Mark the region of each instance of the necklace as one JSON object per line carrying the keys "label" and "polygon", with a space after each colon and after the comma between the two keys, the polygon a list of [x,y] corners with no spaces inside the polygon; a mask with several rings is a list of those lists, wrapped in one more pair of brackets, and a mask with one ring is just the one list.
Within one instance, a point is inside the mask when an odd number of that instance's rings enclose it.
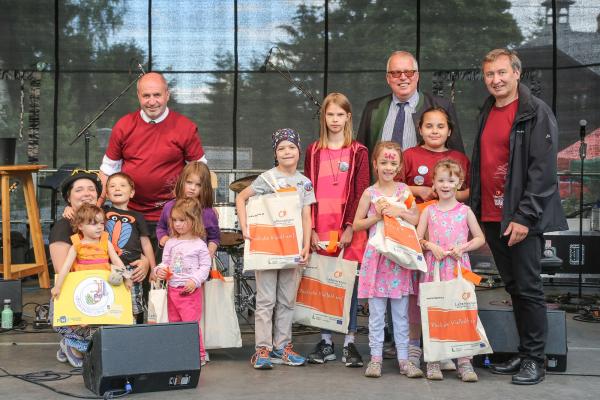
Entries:
{"label": "necklace", "polygon": [[343,161],[343,148],[340,156],[340,160],[338,163],[338,168],[334,169],[332,160],[331,155],[331,151],[328,147],[327,149],[327,153],[330,167],[333,178],[333,185],[337,185],[340,171],[345,172],[348,170],[349,166],[347,162]]}

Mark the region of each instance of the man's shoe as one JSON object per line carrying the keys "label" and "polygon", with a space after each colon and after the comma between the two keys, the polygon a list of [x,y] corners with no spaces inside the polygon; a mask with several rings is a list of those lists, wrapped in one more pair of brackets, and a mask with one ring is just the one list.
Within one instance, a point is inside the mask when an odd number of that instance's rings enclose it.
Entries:
{"label": "man's shoe", "polygon": [[512,383],[519,385],[532,385],[537,384],[543,381],[545,377],[546,372],[544,367],[537,364],[534,360],[530,359],[525,359],[522,363],[519,372],[512,377]]}
{"label": "man's shoe", "polygon": [[518,356],[516,356],[503,363],[499,364],[494,364],[490,366],[490,371],[495,374],[506,375],[512,375],[516,374],[520,370],[523,359]]}
{"label": "man's shoe", "polygon": [[334,344],[326,344],[325,340],[321,340],[316,346],[315,351],[309,354],[307,359],[308,363],[317,364],[322,364],[328,361],[336,360],[336,356],[334,352]]}
{"label": "man's shoe", "polygon": [[342,362],[344,362],[346,367],[350,367],[355,368],[361,367],[364,365],[363,360],[354,343],[349,343],[348,346],[344,347],[343,350]]}
{"label": "man's shoe", "polygon": [[290,366],[301,366],[306,363],[306,359],[302,356],[294,351],[292,343],[288,343],[283,349],[273,349],[270,353],[270,359],[273,364],[284,364]]}

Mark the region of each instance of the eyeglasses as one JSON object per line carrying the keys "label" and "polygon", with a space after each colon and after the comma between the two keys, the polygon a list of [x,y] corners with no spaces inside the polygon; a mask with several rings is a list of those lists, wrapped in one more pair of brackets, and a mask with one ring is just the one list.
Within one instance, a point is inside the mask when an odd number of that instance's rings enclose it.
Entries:
{"label": "eyeglasses", "polygon": [[407,78],[411,78],[419,71],[415,70],[408,70],[404,71],[389,71],[386,73],[394,78],[400,78],[402,75],[403,73]]}

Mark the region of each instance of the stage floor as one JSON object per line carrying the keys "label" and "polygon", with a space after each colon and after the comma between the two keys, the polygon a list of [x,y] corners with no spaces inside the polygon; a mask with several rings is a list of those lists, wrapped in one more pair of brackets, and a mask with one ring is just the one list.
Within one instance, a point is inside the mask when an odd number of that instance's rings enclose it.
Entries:
{"label": "stage floor", "polygon": [[[398,373],[397,363],[393,360],[384,360],[383,376],[378,379],[364,378],[362,369],[346,368],[339,360],[322,365],[309,365],[302,367],[277,366],[271,371],[255,371],[248,362],[253,351],[252,326],[242,325],[244,347],[240,349],[210,351],[211,362],[201,370],[199,387],[192,390],[135,394],[131,396],[136,399],[187,399],[208,398],[212,400],[229,399],[329,399],[385,399],[389,398],[420,399],[504,400],[517,398],[530,399],[597,399],[600,391],[600,324],[574,321],[571,314],[567,314],[568,360],[567,373],[548,375],[542,384],[526,387],[509,384],[510,377],[493,375],[484,369],[477,369],[480,381],[473,384],[461,383],[452,372],[445,372],[445,380],[435,382],[424,379],[408,379]],[[38,371],[52,371],[69,372],[72,368],[55,360],[58,339],[55,333],[15,333],[0,334],[0,366],[13,374],[23,374]],[[2,377],[0,381],[0,398],[15,400],[41,398],[49,400],[67,398],[44,388],[10,377]],[[79,395],[93,396],[85,387],[81,376],[74,376],[65,380],[46,383],[54,388]],[[321,338],[317,333],[298,335],[294,338],[295,347],[301,354],[307,354]],[[30,282],[25,285],[23,302],[46,302],[50,291],[36,289]],[[489,303],[506,299],[504,289],[478,290],[479,303],[489,308]],[[359,333],[356,343],[366,361],[368,352],[368,337]],[[360,316],[359,325],[367,326],[367,317]],[[343,344],[343,335],[336,335],[334,342]],[[33,314],[33,308],[29,306],[24,309],[25,314]],[[546,288],[547,293],[556,292],[557,288]],[[336,347],[336,353],[341,353],[341,347]],[[560,292],[568,291],[561,287]],[[31,323],[31,316],[26,318]]]}

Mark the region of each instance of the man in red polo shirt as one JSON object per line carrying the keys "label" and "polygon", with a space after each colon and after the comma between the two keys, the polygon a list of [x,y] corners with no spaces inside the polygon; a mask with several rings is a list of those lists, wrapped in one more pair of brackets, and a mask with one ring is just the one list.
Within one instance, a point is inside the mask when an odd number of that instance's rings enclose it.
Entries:
{"label": "man in red polo shirt", "polygon": [[492,373],[512,375],[512,383],[524,385],[537,384],[545,378],[545,346],[548,328],[544,293],[540,274],[544,232],[566,230],[567,226],[560,201],[556,166],[558,134],[557,122],[551,109],[540,99],[532,95],[529,89],[519,82],[521,71],[521,63],[515,52],[505,49],[497,49],[487,53],[482,65],[485,85],[491,95],[484,104],[479,121],[479,132],[476,138],[471,163],[471,207],[482,223],[487,241],[506,289],[511,297],[520,342],[518,355],[505,363],[491,366]]}
{"label": "man in red polo shirt", "polygon": [[163,205],[173,198],[173,188],[180,173],[187,162],[199,161],[206,162],[197,127],[192,121],[180,114],[171,110],[167,106],[170,95],[166,81],[162,75],[157,73],[147,73],[139,79],[137,86],[137,94],[141,109],[126,115],[119,120],[113,128],[107,149],[100,168],[102,181],[104,186],[108,175],[121,171],[131,176],[135,184],[135,194],[129,205],[133,210],[141,212],[149,224],[153,234],[156,223],[159,219]]}

